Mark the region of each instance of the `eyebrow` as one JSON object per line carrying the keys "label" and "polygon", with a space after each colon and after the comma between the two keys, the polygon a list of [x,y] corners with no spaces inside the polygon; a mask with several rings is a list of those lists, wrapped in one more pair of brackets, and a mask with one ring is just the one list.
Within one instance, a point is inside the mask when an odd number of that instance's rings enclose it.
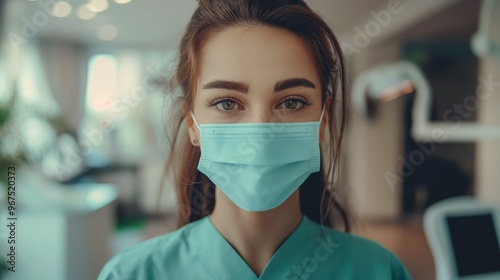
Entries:
{"label": "eyebrow", "polygon": [[[245,83],[229,81],[219,80],[215,80],[208,83],[203,86],[203,89],[224,89],[238,91],[244,93],[248,93],[249,85]],[[314,83],[307,79],[303,78],[291,78],[293,79],[288,79],[277,82],[274,87],[274,92],[278,92],[283,91],[290,88],[299,87],[305,87],[315,89],[316,87]]]}

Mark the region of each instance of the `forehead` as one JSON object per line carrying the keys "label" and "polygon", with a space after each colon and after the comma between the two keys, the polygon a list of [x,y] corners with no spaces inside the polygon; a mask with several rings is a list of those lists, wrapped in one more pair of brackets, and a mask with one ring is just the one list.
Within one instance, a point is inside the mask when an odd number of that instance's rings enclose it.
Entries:
{"label": "forehead", "polygon": [[200,60],[199,79],[202,83],[212,79],[231,79],[251,83],[257,81],[262,84],[266,79],[273,83],[277,80],[295,77],[302,77],[310,79],[319,85],[319,78],[314,60],[311,51],[301,38],[287,30],[280,28],[264,26],[255,26],[253,27],[235,27],[229,28],[211,37],[205,44],[200,53]]}

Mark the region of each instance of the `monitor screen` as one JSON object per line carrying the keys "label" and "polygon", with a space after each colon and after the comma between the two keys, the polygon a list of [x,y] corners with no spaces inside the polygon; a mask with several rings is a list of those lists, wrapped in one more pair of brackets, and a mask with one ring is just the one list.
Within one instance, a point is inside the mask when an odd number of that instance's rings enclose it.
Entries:
{"label": "monitor screen", "polygon": [[458,216],[451,216],[447,217],[447,222],[453,248],[454,255],[457,268],[458,276],[465,276],[495,272],[500,272],[500,247],[496,230],[492,214],[480,214],[482,215]]}

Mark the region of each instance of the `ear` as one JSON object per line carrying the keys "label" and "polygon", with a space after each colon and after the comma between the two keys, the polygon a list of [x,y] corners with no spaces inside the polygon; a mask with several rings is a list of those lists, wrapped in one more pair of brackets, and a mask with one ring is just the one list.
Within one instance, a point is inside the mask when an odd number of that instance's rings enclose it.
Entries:
{"label": "ear", "polygon": [[325,110],[323,114],[323,117],[320,124],[320,133],[319,137],[320,139],[320,143],[322,143],[324,139],[325,130],[328,125],[329,115],[331,103],[331,97],[329,96],[328,95],[326,99]]}
{"label": "ear", "polygon": [[190,111],[186,103],[183,103],[182,109],[182,113],[183,113],[185,118],[189,136],[191,144],[194,146],[200,146],[199,136],[199,132],[190,113]]}

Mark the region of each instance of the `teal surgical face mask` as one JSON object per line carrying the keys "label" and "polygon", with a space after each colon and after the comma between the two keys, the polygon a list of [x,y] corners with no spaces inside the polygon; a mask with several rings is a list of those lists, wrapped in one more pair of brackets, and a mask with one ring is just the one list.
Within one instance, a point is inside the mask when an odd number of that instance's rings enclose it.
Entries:
{"label": "teal surgical face mask", "polygon": [[248,211],[265,211],[278,207],[307,179],[310,174],[320,171],[319,127],[326,107],[323,107],[320,120],[311,122],[275,123],[244,123],[198,124],[192,112],[190,112],[193,119],[200,132],[201,157],[197,169],[204,174],[234,203],[239,207]]}

